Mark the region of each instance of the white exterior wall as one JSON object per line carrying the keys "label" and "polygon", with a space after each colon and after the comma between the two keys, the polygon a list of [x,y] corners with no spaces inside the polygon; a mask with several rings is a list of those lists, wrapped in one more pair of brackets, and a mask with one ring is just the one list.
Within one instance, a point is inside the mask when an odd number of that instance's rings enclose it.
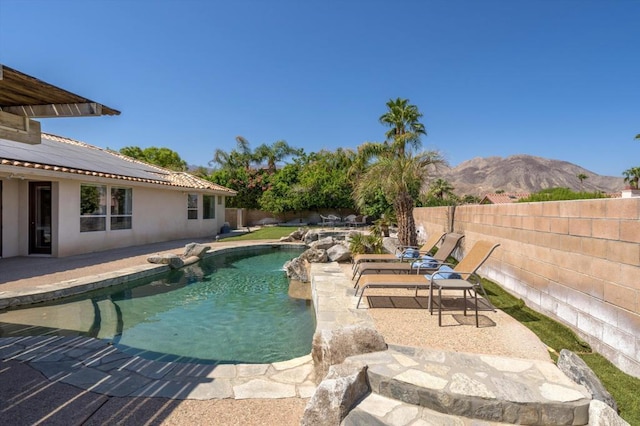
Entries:
{"label": "white exterior wall", "polygon": [[[214,238],[224,223],[225,202],[219,205],[216,193],[216,218],[203,220],[203,195],[215,195],[211,192],[146,184],[133,183],[124,181],[75,176],[71,179],[61,179],[57,176],[43,174],[43,176],[26,177],[22,180],[3,178],[3,204],[2,221],[3,257],[28,255],[28,202],[29,180],[52,181],[52,255],[61,257],[122,247],[132,246],[177,239],[196,238]],[[108,195],[112,186],[132,189],[132,229],[109,231],[109,221],[107,217],[107,231],[80,232],[80,188],[82,184],[106,185]],[[187,220],[187,193],[198,194],[198,219]],[[25,169],[20,169],[21,174],[25,176]]]}
{"label": "white exterior wall", "polygon": [[[20,255],[19,232],[20,227],[19,204],[19,185],[21,181],[12,179],[2,179],[2,193],[3,197],[2,210],[2,243],[3,253],[5,257],[11,257]],[[15,202],[9,202],[9,200],[15,200]],[[26,219],[24,221],[26,226]]]}

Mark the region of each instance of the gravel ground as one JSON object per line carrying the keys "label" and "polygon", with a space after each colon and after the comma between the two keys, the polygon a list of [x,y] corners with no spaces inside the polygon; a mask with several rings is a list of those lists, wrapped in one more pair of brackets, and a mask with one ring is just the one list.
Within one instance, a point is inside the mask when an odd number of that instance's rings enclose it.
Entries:
{"label": "gravel ground", "polygon": [[190,425],[256,426],[261,425],[286,426],[299,425],[308,399],[294,398],[280,399],[216,400],[203,401],[187,400],[183,401],[162,421],[163,425],[177,426]]}

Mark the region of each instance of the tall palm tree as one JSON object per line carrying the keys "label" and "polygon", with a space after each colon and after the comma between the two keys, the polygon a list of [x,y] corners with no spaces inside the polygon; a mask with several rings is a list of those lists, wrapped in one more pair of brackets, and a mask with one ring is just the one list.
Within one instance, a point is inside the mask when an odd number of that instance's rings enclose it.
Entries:
{"label": "tall palm tree", "polygon": [[230,169],[240,167],[248,169],[253,159],[253,154],[251,151],[249,143],[243,136],[237,136],[236,139],[237,149],[227,152],[219,148],[215,150],[213,159],[209,163],[210,165],[217,164],[224,168],[228,168]]}
{"label": "tall palm tree", "polygon": [[393,207],[398,225],[398,238],[401,245],[417,245],[417,234],[413,216],[414,202],[424,181],[436,166],[445,162],[438,151],[428,151],[420,153],[414,153],[421,145],[420,136],[426,133],[424,126],[418,121],[422,116],[415,105],[411,105],[408,100],[398,98],[387,102],[388,111],[380,117],[380,122],[392,128],[386,133],[387,139],[384,143],[366,142],[358,148],[358,154],[361,160],[355,164],[370,163],[356,182],[354,196],[357,205],[363,206],[367,194],[371,193],[372,188],[380,188],[389,202]]}
{"label": "tall palm tree", "polygon": [[380,123],[391,128],[385,133],[387,141],[391,141],[397,145],[398,155],[403,156],[407,145],[414,149],[419,149],[421,145],[420,136],[427,135],[425,127],[419,120],[424,115],[418,111],[417,106],[409,104],[409,100],[398,98],[394,100],[389,100],[386,104],[388,111],[379,118]]}
{"label": "tall palm tree", "polygon": [[584,189],[584,187],[583,183],[585,179],[588,179],[588,177],[587,175],[583,173],[579,173],[577,176],[578,180],[579,179],[581,186],[582,189]]}
{"label": "tall palm tree", "polygon": [[301,155],[303,151],[292,147],[284,140],[279,140],[270,145],[264,144],[257,147],[254,152],[254,160],[259,163],[266,161],[268,170],[272,172],[276,172],[276,163],[292,155]]}
{"label": "tall palm tree", "polygon": [[629,183],[630,187],[636,189],[638,188],[638,184],[640,180],[640,167],[633,167],[624,171],[623,170],[624,181],[625,183]]}
{"label": "tall palm tree", "polygon": [[445,195],[450,196],[455,188],[447,181],[441,178],[438,178],[430,184],[429,189],[429,193],[436,197],[440,199],[444,199]]}

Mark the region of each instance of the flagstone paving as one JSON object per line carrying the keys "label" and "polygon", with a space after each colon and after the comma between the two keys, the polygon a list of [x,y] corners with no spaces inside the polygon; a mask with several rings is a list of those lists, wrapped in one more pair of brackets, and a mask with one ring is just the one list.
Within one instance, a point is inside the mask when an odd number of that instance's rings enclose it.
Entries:
{"label": "flagstone paving", "polygon": [[[367,375],[373,392],[356,407],[345,421],[345,425],[366,424],[442,424],[469,424],[470,419],[480,419],[483,424],[526,422],[540,424],[587,424],[590,394],[582,387],[572,382],[551,362],[390,346],[389,350],[353,357],[368,365]],[[315,390],[313,362],[310,355],[288,361],[270,364],[232,365],[228,364],[210,365],[155,361],[128,355],[100,340],[80,337],[35,336],[0,338],[0,357],[5,365],[26,364],[41,372],[51,383],[61,383],[109,397],[139,397],[204,400],[233,398],[237,399],[311,397]],[[317,329],[330,329],[352,324],[374,325],[366,309],[357,309],[352,283],[337,263],[312,264],[312,296],[317,318]],[[135,268],[127,268],[127,273],[136,273]]]}

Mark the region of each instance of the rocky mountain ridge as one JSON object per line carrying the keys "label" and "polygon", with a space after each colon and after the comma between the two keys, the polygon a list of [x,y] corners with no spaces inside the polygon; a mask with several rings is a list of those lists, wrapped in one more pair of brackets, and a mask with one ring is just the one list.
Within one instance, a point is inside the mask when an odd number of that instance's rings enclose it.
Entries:
{"label": "rocky mountain ridge", "polygon": [[[602,176],[569,162],[521,154],[507,157],[479,157],[464,162],[455,167],[446,169],[441,177],[446,180],[455,188],[454,192],[459,195],[466,194],[480,196],[498,191],[502,191],[514,193],[535,192],[548,188],[561,187],[566,187],[576,191],[602,191],[606,193],[613,193],[621,191],[624,187],[623,177]],[[577,176],[583,174],[588,177],[581,182]]]}

